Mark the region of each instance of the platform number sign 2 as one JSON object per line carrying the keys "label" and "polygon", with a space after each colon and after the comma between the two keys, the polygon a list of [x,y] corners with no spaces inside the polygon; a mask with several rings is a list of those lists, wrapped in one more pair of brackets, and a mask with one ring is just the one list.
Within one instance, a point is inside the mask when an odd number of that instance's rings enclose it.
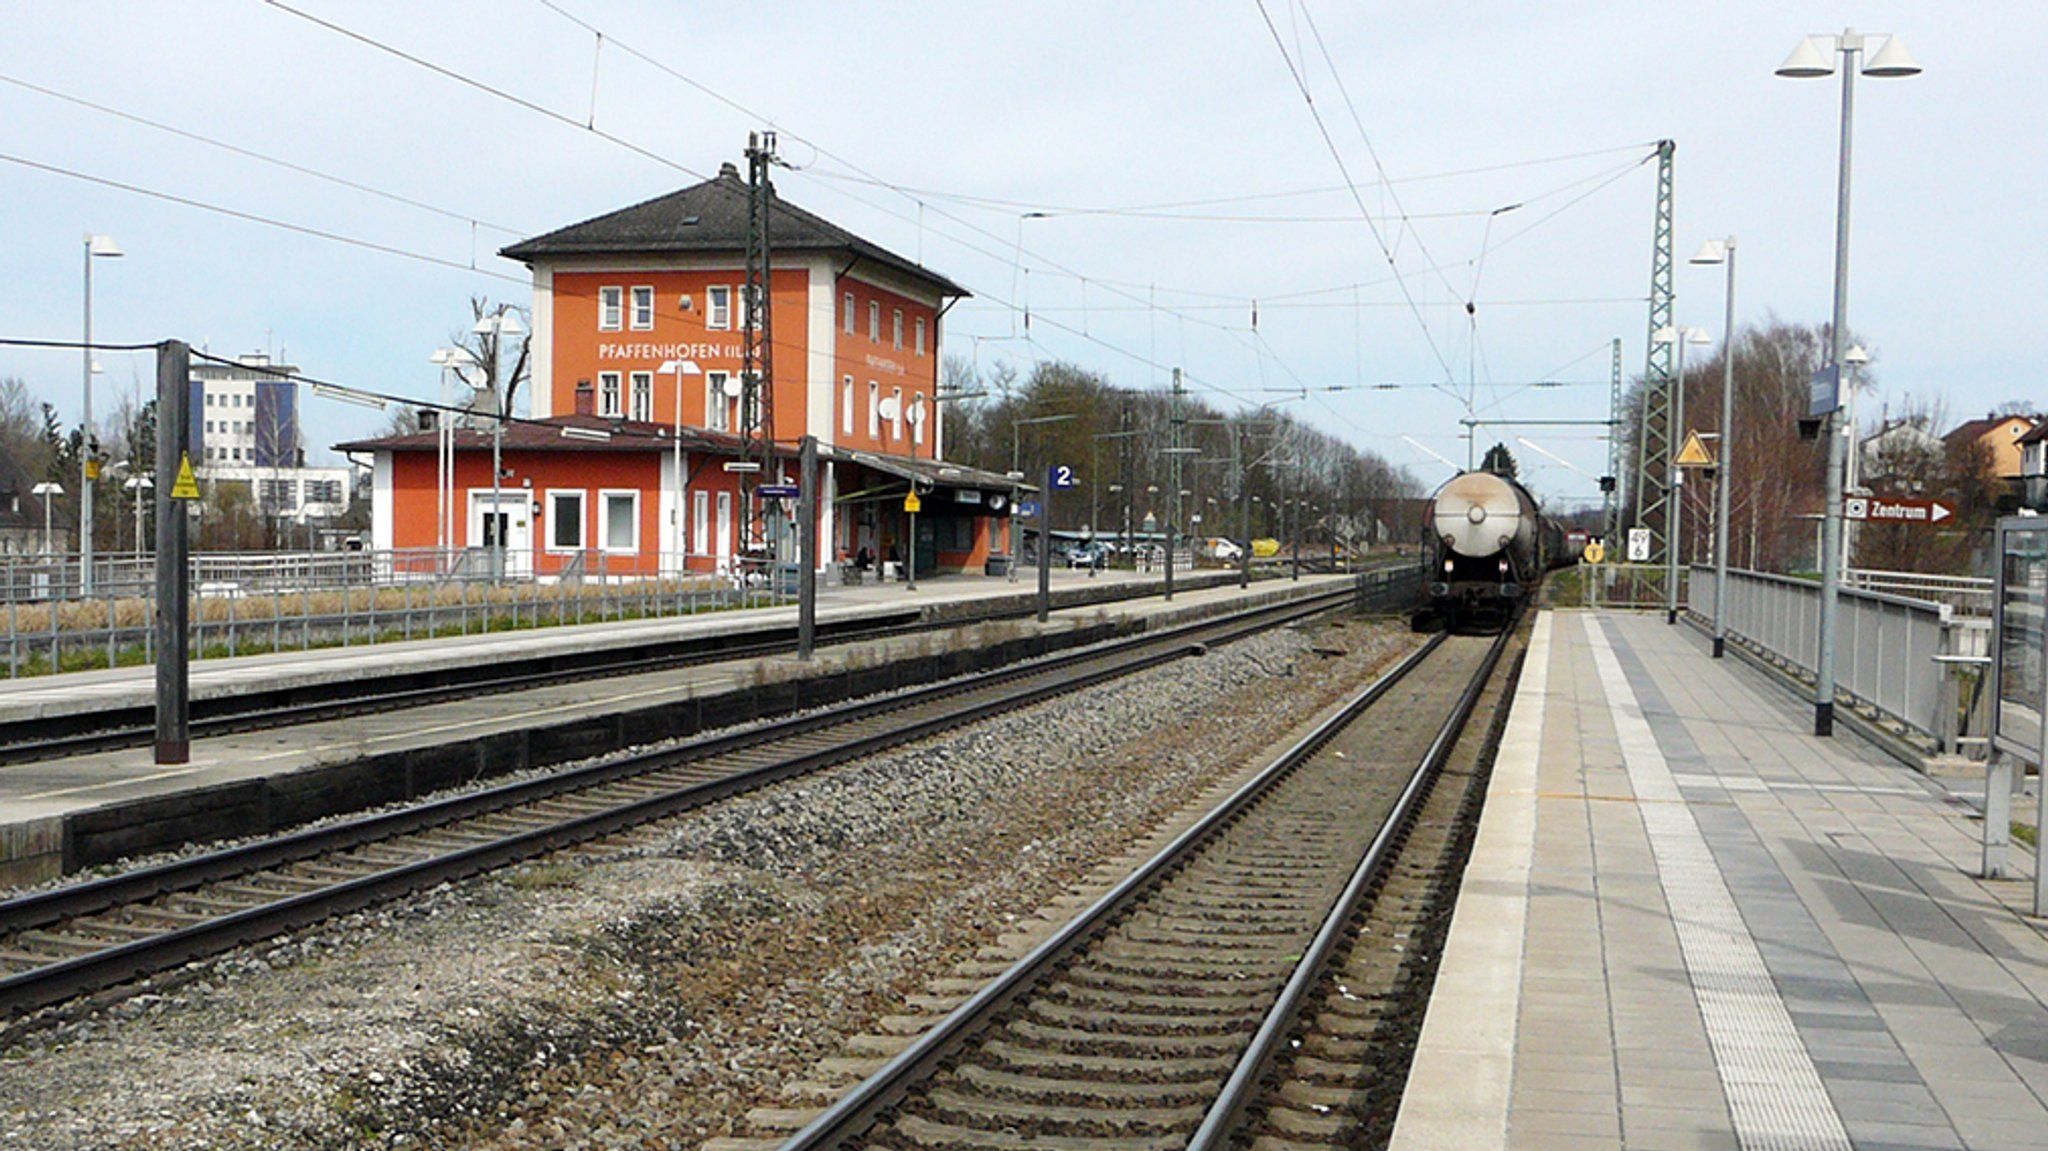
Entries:
{"label": "platform number sign 2", "polygon": [[1079,481],[1072,467],[1067,465],[1054,465],[1049,468],[1048,475],[1048,487],[1053,490],[1069,490],[1078,487]]}

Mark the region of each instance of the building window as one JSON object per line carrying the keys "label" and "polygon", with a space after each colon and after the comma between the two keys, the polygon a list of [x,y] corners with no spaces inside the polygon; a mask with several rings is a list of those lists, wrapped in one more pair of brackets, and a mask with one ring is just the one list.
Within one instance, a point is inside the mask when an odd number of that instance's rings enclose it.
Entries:
{"label": "building window", "polygon": [[880,306],[878,302],[871,301],[869,305],[869,341],[879,344],[881,339],[880,318]]}
{"label": "building window", "polygon": [[707,328],[714,330],[729,330],[731,326],[731,309],[732,291],[729,286],[712,286],[707,288]]}
{"label": "building window", "polygon": [[902,427],[904,420],[904,412],[902,404],[902,388],[892,388],[891,395],[891,403],[892,409],[890,438],[893,442],[902,439]]}
{"label": "building window", "polygon": [[607,553],[638,553],[638,492],[605,491],[600,494],[602,510],[600,548]]}
{"label": "building window", "polygon": [[915,354],[921,357],[926,354],[926,320],[920,316],[915,322]]}
{"label": "building window", "polygon": [[856,334],[856,302],[853,294],[849,292],[843,295],[843,327],[846,334]]}
{"label": "building window", "polygon": [[342,501],[342,486],[339,480],[308,480],[305,484],[305,502],[331,505],[339,505]]}
{"label": "building window", "polygon": [[205,405],[210,407],[215,405],[216,396],[211,393],[206,393],[204,399]]}
{"label": "building window", "polygon": [[854,409],[856,396],[854,378],[850,375],[843,377],[842,390],[842,418],[841,425],[842,433],[848,436],[853,435],[855,423],[855,413]]}
{"label": "building window", "polygon": [[615,286],[599,288],[599,329],[603,331],[618,331],[622,326],[622,288]]}
{"label": "building window", "polygon": [[868,385],[867,426],[867,434],[871,439],[878,438],[880,433],[879,418],[879,384],[874,381],[869,381]]}
{"label": "building window", "polygon": [[904,331],[903,314],[900,308],[893,310],[892,325],[893,349],[901,351],[904,346]]}
{"label": "building window", "polygon": [[730,410],[730,400],[726,393],[726,386],[730,374],[725,372],[707,372],[705,377],[706,383],[706,427],[715,431],[729,431],[731,427]]}
{"label": "building window", "polygon": [[689,551],[696,554],[705,554],[708,550],[709,493],[701,489],[692,493],[691,512],[691,541]]}
{"label": "building window", "polygon": [[630,378],[631,418],[638,421],[651,422],[653,418],[653,374],[649,372],[633,372]]}
{"label": "building window", "polygon": [[621,373],[615,372],[600,372],[599,377],[599,396],[600,400],[599,415],[606,417],[616,418],[622,416]]}
{"label": "building window", "polygon": [[650,286],[634,286],[631,295],[632,304],[631,329],[638,331],[648,331],[654,328],[655,289]]}
{"label": "building window", "polygon": [[912,439],[914,444],[923,444],[925,436],[925,425],[927,414],[924,395],[918,392],[914,397],[910,414],[910,419],[912,430]]}
{"label": "building window", "polygon": [[549,491],[548,496],[549,523],[546,536],[548,550],[552,552],[573,552],[583,550],[585,525],[584,506],[585,494],[581,491]]}

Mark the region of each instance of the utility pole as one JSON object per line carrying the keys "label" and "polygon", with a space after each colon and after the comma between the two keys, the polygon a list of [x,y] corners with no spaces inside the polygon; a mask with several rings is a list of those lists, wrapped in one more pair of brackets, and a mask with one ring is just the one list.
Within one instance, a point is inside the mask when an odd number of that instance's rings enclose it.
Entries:
{"label": "utility pole", "polygon": [[816,436],[806,435],[801,441],[799,469],[798,531],[799,537],[799,602],[798,659],[804,661],[812,660],[815,635],[818,552],[817,515],[818,460]]}
{"label": "utility pole", "polygon": [[750,133],[746,154],[748,162],[748,224],[745,267],[740,490],[743,516],[748,525],[749,547],[766,541],[767,509],[757,490],[762,483],[770,482],[775,463],[774,388],[772,318],[772,257],[770,239],[770,210],[774,194],[767,170],[775,159],[776,132]]}
{"label": "utility pole", "polygon": [[157,358],[157,441],[155,486],[157,555],[155,566],[155,762],[161,766],[189,763],[190,722],[189,699],[190,574],[188,560],[189,523],[178,483],[189,466],[190,436],[190,365],[188,345],[172,339],[158,346]]}
{"label": "utility pole", "polygon": [[1244,465],[1243,441],[1250,428],[1249,421],[1240,421],[1232,440],[1232,466],[1234,497],[1240,505],[1243,544],[1240,556],[1239,589],[1248,589],[1250,578],[1251,540],[1251,505],[1247,470]]}
{"label": "utility pole", "polygon": [[1177,367],[1172,370],[1170,421],[1171,445],[1169,449],[1172,492],[1166,535],[1164,598],[1170,603],[1174,590],[1174,562],[1181,512],[1180,496],[1183,417],[1181,413],[1181,401],[1183,389],[1181,369]]}

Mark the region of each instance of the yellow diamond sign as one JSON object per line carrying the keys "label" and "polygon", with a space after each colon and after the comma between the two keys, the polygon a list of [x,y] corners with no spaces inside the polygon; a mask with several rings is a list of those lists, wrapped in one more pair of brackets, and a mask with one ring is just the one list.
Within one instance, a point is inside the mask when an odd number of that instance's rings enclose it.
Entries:
{"label": "yellow diamond sign", "polygon": [[1675,462],[1678,467],[1714,467],[1714,461],[1703,442],[1699,433],[1695,432],[1688,435]]}
{"label": "yellow diamond sign", "polygon": [[171,491],[171,498],[181,500],[199,500],[201,495],[196,483],[196,477],[188,454],[182,455],[178,474]]}
{"label": "yellow diamond sign", "polygon": [[921,500],[915,492],[906,493],[904,501],[904,512],[911,514],[918,513],[921,509]]}

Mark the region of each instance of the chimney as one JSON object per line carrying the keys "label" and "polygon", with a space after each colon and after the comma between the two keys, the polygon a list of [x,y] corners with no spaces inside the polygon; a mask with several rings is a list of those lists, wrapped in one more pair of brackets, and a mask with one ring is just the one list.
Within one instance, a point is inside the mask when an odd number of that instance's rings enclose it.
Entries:
{"label": "chimney", "polygon": [[582,379],[577,382],[574,397],[574,410],[577,415],[589,416],[594,414],[594,390],[590,380]]}

